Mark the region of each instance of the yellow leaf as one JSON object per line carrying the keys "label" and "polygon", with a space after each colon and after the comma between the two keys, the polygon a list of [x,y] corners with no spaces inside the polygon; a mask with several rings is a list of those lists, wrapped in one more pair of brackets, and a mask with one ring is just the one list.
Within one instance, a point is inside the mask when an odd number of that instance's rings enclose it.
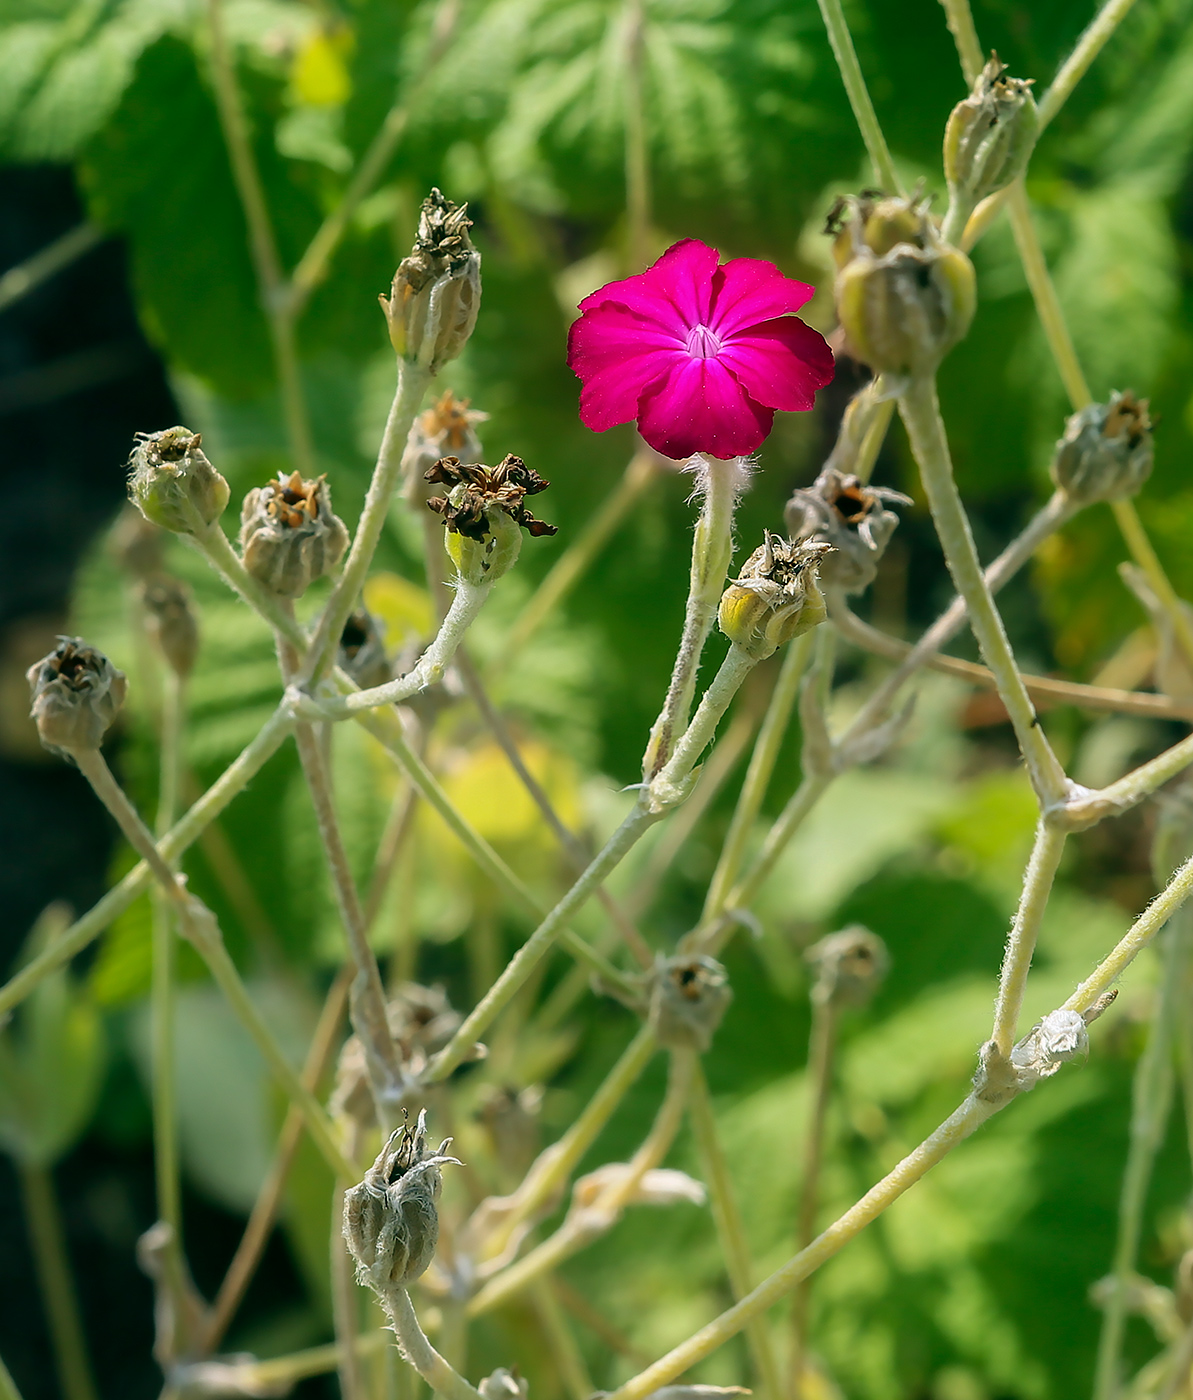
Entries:
{"label": "yellow leaf", "polygon": [[300,101],[310,106],[329,107],[342,105],[351,94],[351,78],[346,64],[354,45],[353,35],[346,27],[340,26],[332,30],[317,29],[305,38],[296,54],[291,75],[293,89]]}
{"label": "yellow leaf", "polygon": [[[553,846],[555,842],[539,810],[496,742],[489,740],[469,752],[460,765],[444,777],[444,787],[455,806],[483,838],[503,847],[530,841]],[[573,830],[580,814],[577,775],[569,757],[533,739],[519,745],[524,763],[547,794],[562,822]]]}
{"label": "yellow leaf", "polygon": [[392,572],[382,572],[369,577],[364,586],[363,593],[366,607],[384,625],[387,643],[391,647],[401,645],[409,638],[429,636],[433,629],[433,612],[430,598],[425,590]]}

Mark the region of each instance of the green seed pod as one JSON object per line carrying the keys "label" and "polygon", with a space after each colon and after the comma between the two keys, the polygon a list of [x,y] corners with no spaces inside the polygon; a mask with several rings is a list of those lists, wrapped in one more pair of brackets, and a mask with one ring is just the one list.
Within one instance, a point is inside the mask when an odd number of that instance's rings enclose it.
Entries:
{"label": "green seed pod", "polygon": [[976,79],[971,94],[954,108],[947,123],[944,141],[944,167],[951,197],[970,209],[987,196],[1007,186],[1023,172],[1034,147],[1039,128],[1038,113],[1031,91],[1032,81],[1004,77],[1008,69],[993,55]]}
{"label": "green seed pod", "polygon": [[423,1274],[434,1256],[439,1229],[437,1204],[442,1185],[441,1166],[459,1160],[443,1154],[451,1139],[445,1140],[435,1154],[427,1150],[425,1112],[421,1110],[414,1130],[407,1123],[392,1133],[361,1182],[344,1193],[343,1234],[357,1266],[358,1278],[382,1295],[396,1287],[405,1287]]}
{"label": "green seed pod", "polygon": [[738,578],[730,583],[722,596],[718,615],[719,629],[739,647],[757,660],[766,659],[781,645],[825,621],[826,604],[818,586],[817,570],[824,556],[833,554],[833,545],[819,541],[795,544],[767,530],[764,543],[749,556]]}
{"label": "green seed pod", "polygon": [[447,496],[429,498],[427,507],[444,517],[445,524],[445,546],[462,580],[475,585],[498,579],[514,565],[521,550],[521,526],[533,537],[556,534],[557,527],[537,519],[524,505],[525,498],[547,489],[550,484],[516,457],[509,455],[494,469],[481,464],[465,465],[454,457],[442,458],[423,475],[426,481],[451,486]]}
{"label": "green seed pod", "polygon": [[889,503],[911,505],[910,498],[890,488],[872,487],[855,477],[827,466],[810,489],[796,489],[788,503],[785,512],[790,538],[799,541],[820,540],[832,546],[834,552],[820,562],[819,579],[825,586],[838,587],[851,594],[861,592],[873,582],[880,561],[900,518],[885,506]]}
{"label": "green seed pod", "polygon": [[179,426],[156,433],[136,435],[136,444],[130,457],[129,496],[150,522],[175,533],[198,534],[218,520],[229,502],[230,487],[201,450],[201,435]]}
{"label": "green seed pod", "polygon": [[422,205],[418,233],[411,254],[403,260],[394,276],[390,297],[379,297],[388,322],[391,342],[398,355],[411,362],[420,364],[432,373],[459,355],[475,327],[481,294],[480,256],[471,245],[466,205],[457,206],[435,189]]}
{"label": "green seed pod", "polygon": [[55,650],[28,669],[26,676],[31,689],[31,717],[35,720],[42,745],[51,751],[68,757],[72,750],[93,750],[99,748],[105,733],[123,704],[127,691],[126,676],[114,667],[104,654],[86,644],[82,639],[62,636]]}
{"label": "green seed pod", "polygon": [[1147,400],[1139,400],[1129,391],[1112,393],[1108,403],[1088,405],[1067,419],[1065,435],[1058,443],[1051,467],[1052,480],[1070,499],[1082,505],[1124,498],[1136,494],[1150,475],[1155,455]]}
{"label": "green seed pod", "polygon": [[657,960],[652,981],[648,1022],[660,1043],[670,1048],[695,1048],[703,1053],[709,1049],[714,1035],[733,996],[724,966],[706,955],[678,955],[671,958]]}
{"label": "green seed pod", "polygon": [[160,573],[145,580],[141,589],[141,597],[145,612],[146,627],[157,643],[171,668],[181,678],[185,679],[193,671],[199,644],[198,623],[192,605],[192,593],[186,585],[172,576]]}
{"label": "green seed pod", "polygon": [[850,352],[880,373],[923,374],[933,372],[943,357],[968,331],[977,301],[973,266],[963,252],[943,242],[923,202],[898,199],[869,200],[865,196],[851,203],[852,217],[842,226],[838,225],[834,252],[840,267],[835,286],[838,316],[847,337]]}
{"label": "green seed pod", "polygon": [[331,572],[347,549],[349,538],[345,525],[333,512],[325,477],[305,481],[296,470],[287,481],[272,480],[264,487],[251,489],[243,502],[240,541],[246,571],[272,591],[285,598],[299,598],[313,581]]}

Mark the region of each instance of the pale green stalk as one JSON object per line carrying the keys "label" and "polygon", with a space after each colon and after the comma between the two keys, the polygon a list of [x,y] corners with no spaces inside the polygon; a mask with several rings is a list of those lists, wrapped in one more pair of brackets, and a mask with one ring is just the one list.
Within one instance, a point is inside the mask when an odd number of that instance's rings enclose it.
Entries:
{"label": "pale green stalk", "polygon": [[[43,980],[85,948],[133,903],[151,885],[152,877],[148,864],[143,860],[65,932],[62,936],[0,988],[0,1016],[16,1006]],[[281,745],[295,721],[284,703],[234,762],[159,844],[159,853],[165,861],[175,861],[246,785]]]}
{"label": "pale green stalk", "polygon": [[967,83],[972,84],[983,66],[983,53],[975,28],[968,0],[941,0],[946,16],[948,27],[953,37]]}
{"label": "pale green stalk", "polygon": [[786,650],[765,717],[758,735],[730,825],[705,901],[701,923],[710,923],[722,912],[727,896],[739,873],[746,846],[763,801],[786,733],[801,681],[809,661],[814,638],[813,632],[808,632],[790,644]]}
{"label": "pale green stalk", "polygon": [[[731,1167],[721,1142],[703,1069],[698,1064],[693,1079],[689,1111],[693,1135],[700,1158],[702,1173],[709,1192],[710,1204],[719,1244],[735,1299],[739,1300],[748,1294],[754,1285],[754,1268],[733,1183]],[[782,1400],[785,1392],[768,1325],[764,1318],[756,1318],[746,1325],[746,1336],[764,1400]]]}
{"label": "pale green stalk", "polygon": [[541,1278],[530,1286],[530,1300],[538,1316],[540,1326],[552,1356],[559,1379],[572,1400],[590,1400],[596,1388],[590,1376],[583,1356],[549,1278]]}
{"label": "pale green stalk", "polygon": [[390,1318],[404,1356],[418,1372],[431,1386],[436,1395],[444,1396],[449,1400],[482,1400],[480,1392],[473,1388],[433,1347],[423,1332],[406,1288],[396,1287],[378,1295],[387,1314]]}
{"label": "pale green stalk", "polygon": [[359,1333],[358,1301],[352,1261],[344,1245],[343,1220],[344,1182],[336,1181],[332,1191],[329,1255],[329,1267],[333,1322],[338,1354],[337,1361],[337,1377],[340,1389],[340,1400],[367,1400],[361,1361],[357,1348]]}
{"label": "pale green stalk", "polygon": [[0,1358],[0,1400],[23,1400],[7,1367]]}
{"label": "pale green stalk", "polygon": [[105,230],[90,222],[82,222],[0,276],[0,311],[4,310],[24,297],[104,240],[108,236]]}
{"label": "pale green stalk", "polygon": [[1094,1389],[1094,1400],[1115,1400],[1121,1389],[1122,1348],[1127,1320],[1127,1290],[1137,1264],[1148,1188],[1170,1115],[1174,1084],[1174,1051],[1178,1022],[1186,1006],[1189,943],[1193,930],[1189,909],[1184,909],[1170,921],[1162,954],[1161,974],[1148,1043],[1135,1072],[1128,1154],[1121,1191],[1117,1239],[1109,1293],[1102,1321]]}
{"label": "pale green stalk", "polygon": [[888,148],[871,101],[849,31],[840,0],[818,0],[822,16],[855,119],[864,142],[877,180],[885,193],[896,194],[901,193],[901,186]]}
{"label": "pale green stalk", "polygon": [[64,1226],[51,1175],[45,1166],[19,1160],[18,1165],[32,1254],[53,1346],[54,1363],[64,1400],[98,1400],[67,1250]]}
{"label": "pale green stalk", "polygon": [[1072,797],[1064,811],[1057,814],[1057,820],[1066,824],[1072,829],[1083,829],[1109,816],[1120,815],[1155,792],[1166,782],[1193,764],[1193,734],[1103,789]]}
{"label": "pale green stalk", "polygon": [[955,484],[949,450],[939,413],[934,378],[914,377],[899,402],[947,562],[959,595],[965,599],[971,625],[987,664],[995,676],[999,692],[1012,723],[1034,787],[1042,806],[1049,809],[1063,803],[1068,793],[1068,781],[1038,723],[1036,713],[1022,681],[1001,619],[983,575],[968,520]]}
{"label": "pale green stalk", "polygon": [[204,531],[185,538],[203,554],[218,575],[255,611],[303,654],[308,644],[306,635],[294,617],[293,610],[285,605],[284,601],[249,574],[219,524],[215,522]]}
{"label": "pale green stalk", "polygon": [[1038,105],[1039,128],[1041,132],[1053,120],[1118,26],[1132,8],[1135,0],[1108,0],[1083,32]]}

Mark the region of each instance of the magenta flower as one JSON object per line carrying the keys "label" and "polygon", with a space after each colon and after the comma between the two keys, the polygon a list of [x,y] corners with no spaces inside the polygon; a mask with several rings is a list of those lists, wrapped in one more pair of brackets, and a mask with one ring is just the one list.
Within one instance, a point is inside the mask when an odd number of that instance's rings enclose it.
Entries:
{"label": "magenta flower", "polygon": [[674,245],[646,272],[603,287],[580,303],[581,316],[570,329],[568,363],[582,382],[580,417],[587,427],[599,432],[634,419],[645,442],[667,457],[682,459],[699,452],[723,460],[755,452],[770,431],[775,410],[804,411],[812,408],[815,391],[832,381],[835,362],[825,339],[793,315],[813,294],[813,287],[784,276],[771,262],[740,257],[718,267],[718,251],[690,238]]}

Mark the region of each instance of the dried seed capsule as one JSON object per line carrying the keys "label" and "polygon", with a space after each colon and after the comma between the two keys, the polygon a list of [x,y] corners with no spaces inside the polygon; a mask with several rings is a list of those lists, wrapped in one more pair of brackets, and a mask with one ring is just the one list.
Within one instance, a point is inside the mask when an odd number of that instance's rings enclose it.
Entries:
{"label": "dried seed capsule", "polygon": [[434,188],[422,205],[417,236],[411,254],[401,262],[394,277],[390,297],[379,297],[388,322],[391,341],[398,355],[435,373],[442,365],[459,356],[475,325],[480,299],[480,258],[470,240],[466,205],[457,206]]}
{"label": "dried seed capsule", "polygon": [[55,650],[28,669],[26,676],[31,688],[31,717],[35,720],[42,744],[51,751],[67,756],[73,749],[98,749],[105,733],[126,698],[127,682],[124,673],[116,669],[104,654],[86,644],[82,639],[62,636]]}
{"label": "dried seed capsule", "polygon": [[145,611],[146,627],[157,643],[170,666],[179,677],[184,679],[189,676],[194,667],[199,641],[198,623],[192,605],[192,592],[183,582],[167,574],[159,573],[145,580],[141,589],[141,598]]}
{"label": "dried seed capsule", "polygon": [[498,1368],[489,1376],[481,1380],[478,1389],[484,1400],[528,1400],[529,1389],[527,1380],[519,1375],[516,1369]]}
{"label": "dried seed capsule", "polygon": [[349,537],[344,523],[333,513],[325,477],[307,481],[295,470],[288,480],[272,479],[266,486],[248,491],[243,504],[240,540],[245,567],[253,577],[281,597],[299,598],[313,582],[333,570],[347,548]]}
{"label": "dried seed capsule", "polygon": [[889,198],[874,200],[864,195],[844,206],[852,213],[846,222],[831,225],[836,232],[834,254],[840,267],[835,286],[838,314],[852,353],[876,370],[896,374],[923,374],[933,372],[943,357],[967,332],[975,310],[976,291],[973,267],[964,253],[942,241],[923,201]]}
{"label": "dried seed capsule", "polygon": [[350,615],[343,629],[337,653],[337,664],[363,689],[383,684],[393,678],[381,628],[376,618],[363,607]]}
{"label": "dried seed capsule", "polygon": [[1108,403],[1088,405],[1067,419],[1065,435],[1058,443],[1051,467],[1052,480],[1071,500],[1082,504],[1119,499],[1136,494],[1150,475],[1155,460],[1148,400],[1138,400],[1131,390],[1112,393]]}
{"label": "dried seed capsule", "polygon": [[778,647],[825,621],[826,604],[818,586],[817,569],[824,557],[831,554],[834,546],[820,541],[794,544],[767,530],[763,544],[748,557],[738,578],[729,584],[721,599],[718,616],[720,630],[749,655],[760,660],[770,656]]}
{"label": "dried seed capsule", "polygon": [[413,1131],[408,1122],[391,1134],[361,1183],[349,1189],[344,1197],[343,1234],[357,1266],[358,1277],[382,1295],[396,1287],[404,1287],[422,1275],[432,1260],[438,1240],[438,1199],[442,1186],[441,1165],[459,1161],[443,1154],[451,1139],[443,1141],[437,1153],[428,1152],[425,1127],[426,1111],[421,1110]]}
{"label": "dried seed capsule", "polygon": [[980,200],[1010,184],[1025,168],[1038,134],[1038,113],[1031,91],[1032,81],[1005,77],[1007,68],[994,53],[975,81],[970,95],[954,108],[947,123],[944,140],[944,169],[951,196],[972,209]]}
{"label": "dried seed capsule", "polygon": [[862,1006],[874,995],[889,969],[889,955],[884,941],[862,925],[852,925],[820,940],[805,951],[805,958],[817,973],[812,992],[812,1000],[837,1006]]}
{"label": "dried seed capsule", "polygon": [[458,398],[448,389],[432,406],[417,417],[408,439],[403,459],[403,468],[409,480],[423,479],[426,472],[441,458],[451,455],[461,460],[478,459],[482,450],[475,426],[488,420],[489,414],[470,408],[470,400]]}
{"label": "dried seed capsule", "polygon": [[179,426],[152,434],[137,434],[134,448],[129,460],[129,496],[150,522],[175,533],[198,534],[218,520],[229,502],[230,487],[201,450],[201,435]]}
{"label": "dried seed capsule", "polygon": [[652,981],[649,1014],[649,1023],[660,1043],[671,1048],[695,1048],[703,1052],[707,1050],[733,996],[724,966],[707,955],[679,955],[668,959],[657,959]]}
{"label": "dried seed capsule", "polygon": [[518,458],[508,454],[494,469],[481,464],[466,465],[454,457],[442,458],[423,475],[426,481],[451,487],[446,497],[431,497],[427,502],[428,508],[443,516],[445,523],[445,546],[462,579],[475,585],[498,579],[515,564],[522,545],[521,526],[533,537],[556,534],[558,528],[536,518],[524,505],[525,498],[547,489],[550,483],[529,468]]}
{"label": "dried seed capsule", "polygon": [[885,505],[889,503],[912,505],[911,498],[893,489],[869,486],[858,478],[826,467],[810,489],[796,489],[786,507],[786,520],[791,537],[797,541],[820,540],[832,545],[834,552],[823,560],[818,571],[821,582],[851,594],[861,592],[873,582],[879,562],[900,519]]}

